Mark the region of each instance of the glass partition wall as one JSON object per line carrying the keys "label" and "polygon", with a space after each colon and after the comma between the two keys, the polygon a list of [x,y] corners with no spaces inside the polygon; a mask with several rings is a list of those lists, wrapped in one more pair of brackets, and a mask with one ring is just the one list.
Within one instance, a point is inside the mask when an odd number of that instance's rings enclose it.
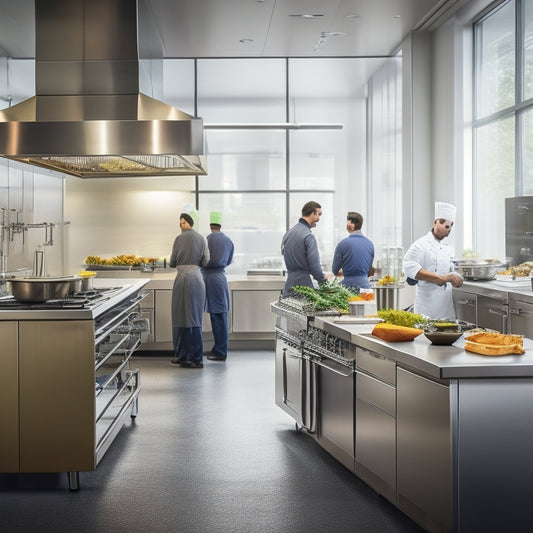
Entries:
{"label": "glass partition wall", "polygon": [[[365,58],[259,59],[196,59],[197,79],[196,114],[202,117],[206,126],[206,148],[208,156],[208,175],[197,178],[197,203],[201,214],[200,231],[208,233],[208,211],[221,210],[224,216],[224,230],[236,244],[235,262],[227,272],[244,274],[249,267],[283,268],[280,245],[283,234],[299,219],[303,204],[312,199],[322,204],[323,216],[313,232],[317,239],[324,269],[330,270],[335,245],[346,235],[346,212],[359,211],[365,219],[363,232],[376,242],[377,258],[381,248],[397,244],[398,219],[401,215],[401,166],[388,167],[384,161],[400,159],[401,145],[392,146],[397,153],[377,155],[383,147],[382,140],[401,127],[400,93],[381,89],[381,85],[401,87],[401,58]],[[386,107],[371,143],[368,142],[369,88],[376,92],[372,101]],[[366,160],[374,142],[374,155],[376,174],[372,172]],[[369,187],[370,183],[379,182],[386,174],[388,183],[385,187]],[[392,62],[395,75],[384,77],[382,73]],[[375,188],[381,197],[371,203],[368,193]],[[385,206],[399,216],[383,215]],[[375,84],[368,83],[377,74]]]}

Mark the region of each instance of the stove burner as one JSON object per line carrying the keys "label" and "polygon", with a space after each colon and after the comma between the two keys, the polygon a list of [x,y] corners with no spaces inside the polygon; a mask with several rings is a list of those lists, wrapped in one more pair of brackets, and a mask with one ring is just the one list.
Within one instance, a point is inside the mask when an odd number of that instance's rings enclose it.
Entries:
{"label": "stove burner", "polygon": [[117,291],[121,287],[114,287],[110,288],[94,289],[88,291],[83,291],[70,295],[63,299],[53,299],[42,302],[35,303],[27,302],[19,302],[12,296],[4,297],[0,298],[0,310],[4,309],[15,310],[31,310],[54,309],[79,309],[90,308],[97,304],[109,299],[112,294]]}

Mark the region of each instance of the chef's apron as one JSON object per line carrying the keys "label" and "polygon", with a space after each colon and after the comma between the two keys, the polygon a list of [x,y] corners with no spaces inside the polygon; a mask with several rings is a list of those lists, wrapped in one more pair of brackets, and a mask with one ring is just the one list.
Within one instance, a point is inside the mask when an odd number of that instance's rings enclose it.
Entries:
{"label": "chef's apron", "polygon": [[206,295],[204,280],[198,265],[177,265],[176,269],[177,271],[173,286],[172,299],[172,325],[175,327],[201,327]]}
{"label": "chef's apron", "polygon": [[[440,275],[447,275],[451,269],[451,260],[453,249],[446,243],[435,239],[430,231],[423,237],[419,239],[410,247],[405,256],[403,266],[405,275],[413,279],[421,268]],[[453,304],[452,287],[449,282],[442,286],[427,281],[417,280],[414,304],[414,311],[435,320],[449,319],[454,321],[456,316]]]}
{"label": "chef's apron", "polygon": [[456,316],[452,296],[452,287],[450,283],[447,283],[443,286],[439,286],[433,283],[425,281],[419,281],[416,287],[416,292],[414,304],[414,312],[418,313],[435,320],[455,320]]}

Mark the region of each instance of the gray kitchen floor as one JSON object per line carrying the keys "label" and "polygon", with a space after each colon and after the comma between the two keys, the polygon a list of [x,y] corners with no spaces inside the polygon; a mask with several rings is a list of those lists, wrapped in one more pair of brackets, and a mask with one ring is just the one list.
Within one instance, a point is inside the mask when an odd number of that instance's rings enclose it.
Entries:
{"label": "gray kitchen floor", "polygon": [[137,418],[123,428],[95,471],[80,473],[80,491],[69,492],[66,474],[0,474],[0,531],[12,532],[204,532],[310,533],[315,532],[415,532],[422,531],[407,517],[342,466],[309,437],[295,429],[294,421],[274,404],[274,360],[273,351],[230,351],[227,363],[204,361],[204,369],[184,369],[170,364],[170,357],[135,356],[133,366],[141,369],[142,390]]}

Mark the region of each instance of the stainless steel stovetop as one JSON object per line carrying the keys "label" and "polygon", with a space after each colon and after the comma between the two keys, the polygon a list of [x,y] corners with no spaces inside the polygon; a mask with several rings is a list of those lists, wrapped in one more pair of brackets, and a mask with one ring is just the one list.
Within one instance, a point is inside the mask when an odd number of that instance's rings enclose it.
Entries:
{"label": "stainless steel stovetop", "polygon": [[23,320],[30,319],[34,320],[41,319],[93,319],[110,309],[139,290],[135,283],[134,284],[115,287],[98,288],[83,292],[76,293],[63,299],[48,300],[44,302],[35,303],[17,302],[12,295],[0,297],[0,320]]}

